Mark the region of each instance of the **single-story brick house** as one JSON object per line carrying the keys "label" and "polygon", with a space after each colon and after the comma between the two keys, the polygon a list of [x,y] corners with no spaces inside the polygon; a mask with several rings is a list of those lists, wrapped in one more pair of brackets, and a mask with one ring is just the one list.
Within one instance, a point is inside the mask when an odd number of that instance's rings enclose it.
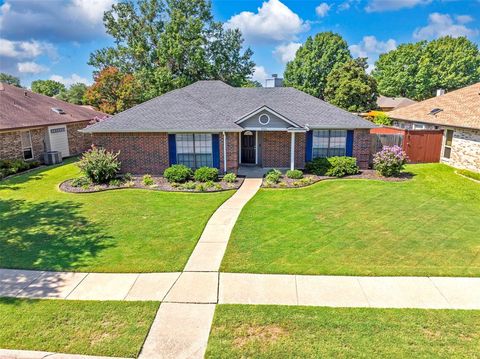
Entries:
{"label": "single-story brick house", "polygon": [[91,133],[95,144],[113,151],[120,151],[123,172],[161,174],[171,164],[184,164],[192,168],[211,166],[219,168],[221,172],[237,171],[240,165],[259,166],[269,168],[303,168],[306,162],[314,157],[344,155],[356,157],[360,166],[364,168],[368,166],[370,147],[370,129],[375,126],[370,122],[296,89],[287,87],[257,88],[234,88],[220,81],[199,81],[191,85],[167,93],[84,129],[83,133]]}
{"label": "single-story brick house", "polygon": [[85,128],[94,118],[104,118],[105,114],[94,110],[88,107],[72,104],[7,84],[0,83],[0,159],[6,159],[43,160],[43,154],[47,151],[60,151],[63,157],[77,155],[88,149],[91,144],[91,135],[79,132],[79,130]]}
{"label": "single-story brick house", "polygon": [[440,161],[456,167],[480,172],[480,82],[448,93],[441,91],[435,97],[389,112],[389,116],[393,119],[393,125],[404,129],[427,130],[443,130],[443,137],[440,156]]}

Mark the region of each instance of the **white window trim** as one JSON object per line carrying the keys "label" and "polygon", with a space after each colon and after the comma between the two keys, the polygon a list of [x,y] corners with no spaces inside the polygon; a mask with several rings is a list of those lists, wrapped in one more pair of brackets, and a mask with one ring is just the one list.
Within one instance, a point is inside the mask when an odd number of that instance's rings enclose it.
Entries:
{"label": "white window trim", "polygon": [[[265,113],[263,113],[259,115],[258,120],[259,123],[264,126],[268,125],[270,123],[270,119],[271,120],[269,115]],[[267,118],[266,122],[262,122],[261,118],[263,117],[261,116],[266,116]]]}

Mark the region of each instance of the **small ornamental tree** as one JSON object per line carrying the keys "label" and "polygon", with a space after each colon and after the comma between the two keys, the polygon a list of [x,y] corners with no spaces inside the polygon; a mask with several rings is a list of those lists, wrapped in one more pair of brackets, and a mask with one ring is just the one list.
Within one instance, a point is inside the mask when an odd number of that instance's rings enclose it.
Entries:
{"label": "small ornamental tree", "polygon": [[407,154],[403,151],[401,147],[395,145],[393,146],[386,146],[379,152],[375,154],[373,159],[374,169],[383,176],[388,177],[394,177],[399,176],[401,172],[404,168],[404,166],[408,159]]}
{"label": "small ornamental tree", "polygon": [[88,151],[84,153],[78,165],[84,175],[94,184],[104,184],[115,178],[120,169],[120,163],[117,158],[121,152],[116,153],[110,152],[92,145],[92,148]]}

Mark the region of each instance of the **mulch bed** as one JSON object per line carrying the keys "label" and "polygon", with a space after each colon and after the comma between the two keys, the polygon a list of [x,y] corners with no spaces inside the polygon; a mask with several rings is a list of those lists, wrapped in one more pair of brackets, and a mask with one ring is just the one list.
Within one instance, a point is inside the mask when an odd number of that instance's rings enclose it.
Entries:
{"label": "mulch bed", "polygon": [[[217,192],[229,190],[235,190],[239,188],[243,182],[244,178],[239,176],[234,183],[228,183],[221,180],[214,183],[220,187],[213,186],[215,187],[206,188],[202,191],[195,189],[186,189],[179,186],[172,186],[165,178],[158,176],[159,177],[151,176],[154,181],[154,185],[149,186],[143,185],[142,176],[133,176],[132,181],[123,183],[119,186],[103,185],[92,185],[87,188],[71,186],[72,179],[64,181],[60,184],[59,189],[65,192],[74,193],[91,193],[112,190],[131,188],[153,190],[159,191],[176,192],[204,193],[209,192]],[[194,182],[197,186],[201,182]]]}
{"label": "mulch bed", "polygon": [[[267,188],[296,188],[305,187],[313,184],[323,180],[339,179],[335,177],[323,176],[319,176],[311,174],[304,174],[304,178],[310,179],[309,182],[302,182],[302,180],[296,179],[291,179],[283,175],[279,183],[275,184],[267,184],[265,178],[264,178],[262,183],[262,187]],[[368,169],[366,170],[362,170],[359,174],[342,177],[341,179],[362,179],[377,180],[391,182],[402,182],[411,179],[413,176],[409,173],[403,173],[398,177],[386,177],[382,176],[375,170]]]}

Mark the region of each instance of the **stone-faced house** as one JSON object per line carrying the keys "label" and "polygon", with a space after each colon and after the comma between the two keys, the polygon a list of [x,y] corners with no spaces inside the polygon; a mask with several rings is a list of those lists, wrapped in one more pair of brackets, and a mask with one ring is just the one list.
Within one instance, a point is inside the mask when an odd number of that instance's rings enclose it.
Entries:
{"label": "stone-faced house", "polygon": [[315,157],[353,155],[363,169],[368,166],[370,146],[370,129],[375,126],[370,122],[298,90],[285,87],[261,88],[234,88],[220,81],[199,81],[189,86],[167,93],[84,129],[83,133],[91,133],[95,144],[113,151],[120,151],[123,172],[160,174],[171,164],[184,164],[192,168],[211,166],[219,168],[221,172],[237,171],[240,164],[270,168],[303,168],[306,162]]}
{"label": "stone-faced house", "polygon": [[78,131],[84,128],[95,118],[104,118],[105,114],[83,106],[72,104],[6,84],[0,83],[0,159],[6,159],[43,160],[43,154],[47,151],[60,151],[64,157],[80,154],[91,146],[91,136]]}
{"label": "stone-faced house", "polygon": [[423,129],[428,130],[439,129],[444,131],[440,157],[441,161],[455,167],[468,169],[480,172],[480,82],[445,94],[441,92],[435,97],[389,112],[389,116],[393,119],[394,126],[407,129]]}

